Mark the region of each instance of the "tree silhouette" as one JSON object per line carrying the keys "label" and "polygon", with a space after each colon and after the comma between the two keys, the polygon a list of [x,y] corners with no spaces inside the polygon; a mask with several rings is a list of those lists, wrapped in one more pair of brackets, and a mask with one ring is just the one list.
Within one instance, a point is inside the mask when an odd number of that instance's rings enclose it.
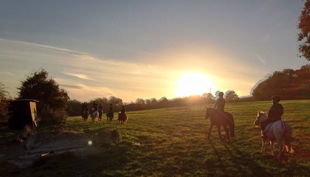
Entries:
{"label": "tree silhouette", "polygon": [[225,100],[228,102],[235,102],[239,100],[239,97],[236,92],[232,90],[228,90],[227,92],[226,90],[225,96]]}
{"label": "tree silhouette", "polygon": [[[39,116],[44,117],[44,119],[53,119],[53,114],[57,112],[64,111],[66,107],[69,97],[66,91],[62,89],[60,89],[58,84],[52,78],[48,78],[48,73],[44,70],[40,70],[42,71],[32,73],[31,75],[27,77],[25,81],[22,81],[21,87],[18,88],[19,92],[19,99],[35,99],[39,101],[38,106],[38,110]],[[62,115],[59,117],[63,117]]]}
{"label": "tree silhouette", "polygon": [[301,43],[299,46],[299,51],[300,51],[302,56],[303,56],[308,60],[310,61],[310,0],[306,0],[302,11],[300,17],[299,25],[298,26],[300,31],[298,35],[298,41],[302,42]]}

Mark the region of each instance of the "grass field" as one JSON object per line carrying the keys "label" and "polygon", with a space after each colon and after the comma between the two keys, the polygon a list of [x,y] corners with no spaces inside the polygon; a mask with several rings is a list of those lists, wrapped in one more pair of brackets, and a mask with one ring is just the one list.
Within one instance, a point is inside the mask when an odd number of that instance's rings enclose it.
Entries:
{"label": "grass field", "polygon": [[260,154],[260,128],[252,126],[258,110],[267,111],[272,102],[249,102],[228,104],[225,109],[232,113],[235,119],[236,129],[236,136],[231,144],[226,144],[220,141],[215,130],[212,134],[211,141],[206,138],[209,120],[204,119],[206,105],[202,106],[191,106],[128,112],[129,120],[127,124],[121,125],[114,121],[110,123],[103,121],[99,123],[83,122],[80,117],[70,117],[65,127],[66,130],[81,133],[91,137],[103,129],[117,130],[121,136],[121,142],[104,150],[99,154],[83,157],[77,157],[70,153],[66,153],[48,158],[31,168],[25,169],[18,169],[6,163],[0,164],[0,176],[29,176],[33,177],[40,176],[53,176],[57,177],[66,176],[167,176],[230,176],[234,177],[241,176],[247,177],[254,176],[310,176],[310,100],[301,100],[297,101],[282,101],[285,111],[283,119],[293,127],[294,147],[297,153],[288,156],[288,160],[280,163],[269,155]]}

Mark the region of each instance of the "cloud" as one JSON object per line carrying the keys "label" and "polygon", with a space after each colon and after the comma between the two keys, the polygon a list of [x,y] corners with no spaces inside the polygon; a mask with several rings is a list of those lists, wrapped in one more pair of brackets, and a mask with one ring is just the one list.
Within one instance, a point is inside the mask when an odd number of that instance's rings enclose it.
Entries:
{"label": "cloud", "polygon": [[[86,53],[63,48],[21,41],[2,39],[0,37],[0,48],[4,50],[0,55],[0,69],[9,68],[8,72],[15,72],[11,78],[7,77],[4,84],[9,83],[11,88],[18,88],[18,81],[23,80],[26,75],[41,68],[45,68],[61,87],[68,91],[70,98],[85,101],[98,97],[111,96],[111,95],[119,97],[126,101],[131,101],[137,98],[148,98],[152,97],[159,98],[163,96],[170,98],[175,97],[175,83],[181,73],[188,72],[188,68],[195,72],[202,72],[219,79],[215,85],[222,89],[229,85],[236,85],[235,90],[249,90],[251,87],[249,83],[263,71],[259,70],[254,70],[250,67],[246,67],[244,63],[236,63],[231,58],[210,53],[199,55],[184,55],[180,54],[176,55],[168,55],[158,60],[162,65],[139,63],[134,63],[104,58],[97,58]],[[247,81],[241,85],[235,84],[243,81]],[[220,63],[226,63],[226,66],[219,64]],[[228,74],[231,79],[227,80]]]}
{"label": "cloud", "polygon": [[13,87],[17,88],[16,80],[23,80],[23,77],[41,68],[46,69],[51,77],[55,79],[57,83],[67,91],[72,99],[85,100],[92,99],[98,97],[109,96],[113,95],[121,98],[126,101],[134,100],[138,97],[158,97],[165,96],[170,97],[174,96],[172,84],[171,80],[176,79],[172,77],[174,70],[148,64],[139,64],[103,58],[97,58],[82,52],[74,51],[67,49],[27,42],[1,39],[0,45],[4,52],[0,55],[2,67],[7,67],[11,69],[7,71],[18,71],[19,78],[14,78],[15,85]]}
{"label": "cloud", "polygon": [[258,55],[256,55],[256,58],[264,65],[266,65],[266,61],[262,56]]}
{"label": "cloud", "polygon": [[42,48],[49,49],[60,52],[62,52],[75,55],[88,55],[85,53],[81,52],[65,48],[61,48],[53,46],[42,44],[30,42],[23,41],[17,40],[10,40],[8,39],[0,38],[0,40],[9,42],[14,43],[26,45],[31,46],[38,47]]}
{"label": "cloud", "polygon": [[67,72],[63,72],[63,74],[64,74],[75,77],[80,79],[91,80],[95,80],[93,79],[88,76],[84,74],[73,73]]}
{"label": "cloud", "polygon": [[61,87],[68,88],[76,89],[80,89],[83,87],[76,85],[62,84],[60,84]]}
{"label": "cloud", "polygon": [[[84,101],[88,101],[91,99],[97,98],[108,97],[113,95],[113,93],[109,88],[101,87],[88,86],[81,84],[79,84],[70,88],[69,86],[66,90],[68,91],[70,98],[79,98],[79,100]],[[81,96],[82,94],[82,98]]]}

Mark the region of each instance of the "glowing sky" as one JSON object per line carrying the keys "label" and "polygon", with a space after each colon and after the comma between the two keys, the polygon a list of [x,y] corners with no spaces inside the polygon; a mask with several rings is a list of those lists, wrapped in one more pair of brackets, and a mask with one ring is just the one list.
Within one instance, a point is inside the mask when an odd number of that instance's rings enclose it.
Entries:
{"label": "glowing sky", "polygon": [[94,1],[71,0],[55,1],[29,0],[25,1],[11,0],[0,0],[0,81],[5,85],[12,96],[16,96],[17,88],[27,75],[42,68],[46,69],[49,73],[62,87],[68,91],[71,98],[86,101],[93,98],[114,95],[128,101],[138,98],[159,98],[163,96],[171,98],[176,96],[176,86],[179,78],[186,73],[201,73],[209,76],[215,86],[211,91],[233,89],[240,95],[248,95],[257,81],[276,70],[287,68],[298,68],[307,62],[298,58],[297,27],[299,14],[303,6],[303,0],[225,0],[166,0],[146,1],[142,0],[106,1],[102,0]]}

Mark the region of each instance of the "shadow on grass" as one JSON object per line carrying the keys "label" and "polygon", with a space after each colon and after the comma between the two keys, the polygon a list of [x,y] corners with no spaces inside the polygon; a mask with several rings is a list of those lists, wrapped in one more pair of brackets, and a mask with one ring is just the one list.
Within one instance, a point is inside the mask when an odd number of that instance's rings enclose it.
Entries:
{"label": "shadow on grass", "polygon": [[61,177],[64,176],[126,176],[126,174],[132,176],[137,176],[142,175],[137,171],[131,172],[126,169],[127,164],[135,158],[133,151],[136,149],[129,142],[125,142],[116,146],[112,146],[108,148],[102,150],[102,152],[92,155],[78,155],[68,152],[53,156],[48,157],[44,157],[37,161],[32,167],[24,169],[19,169],[13,166],[8,164],[4,164],[7,168],[0,168],[1,175],[10,176],[36,177],[53,176]]}
{"label": "shadow on grass", "polygon": [[[281,162],[277,160],[267,156],[262,156],[259,152],[255,153],[256,152],[250,152],[233,144],[228,144],[221,142],[224,147],[224,151],[218,150],[219,146],[216,146],[213,141],[208,141],[211,147],[213,152],[217,158],[218,163],[223,167],[222,170],[224,174],[229,174],[226,176],[255,176],[259,177],[266,176],[308,176],[310,173],[307,162],[303,163],[302,162],[296,163],[296,160],[292,155],[289,160],[285,162]],[[233,172],[237,170],[237,173]],[[226,162],[230,161],[231,163]]]}

